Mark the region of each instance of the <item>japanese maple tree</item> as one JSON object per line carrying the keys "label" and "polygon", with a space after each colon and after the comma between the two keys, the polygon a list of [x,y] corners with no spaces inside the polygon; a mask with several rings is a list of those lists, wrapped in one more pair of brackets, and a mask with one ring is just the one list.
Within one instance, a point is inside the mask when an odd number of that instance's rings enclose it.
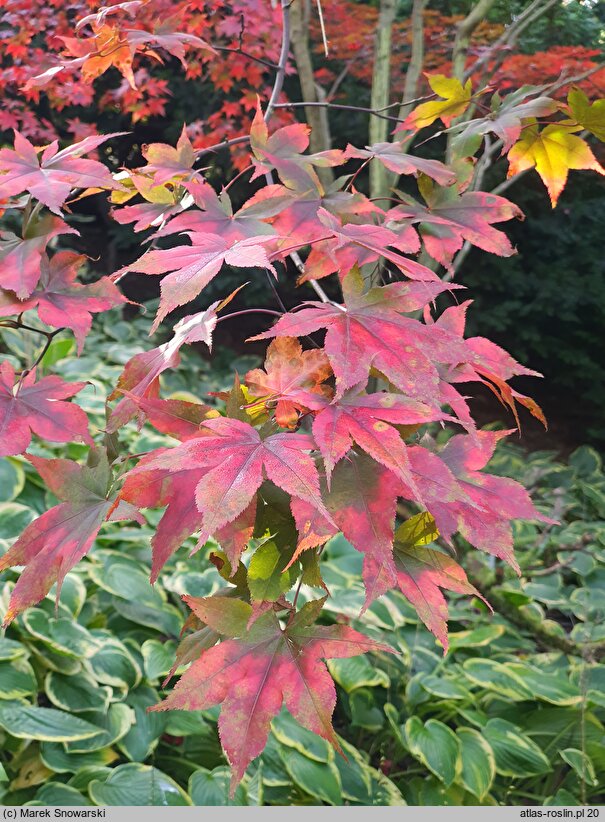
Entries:
{"label": "japanese maple tree", "polygon": [[[534,168],[544,181],[554,207],[572,169],[605,173],[588,142],[605,136],[605,110],[573,84],[564,100],[543,85],[505,94],[475,82],[475,75],[428,73],[429,97],[396,118],[390,140],[339,149],[309,150],[310,128],[303,122],[274,122],[284,78],[290,67],[290,2],[273,13],[283,26],[273,87],[255,101],[251,129],[234,137],[250,184],[248,199],[235,213],[227,190],[216,191],[207,174],[208,153],[183,130],[176,146],[156,143],[143,149],[143,164],[115,172],[89,154],[124,135],[88,136],[61,149],[56,141],[41,146],[16,130],[13,146],[0,149],[0,201],[12,228],[0,238],[0,326],[42,337],[39,355],[16,370],[8,359],[0,363],[0,455],[25,454],[59,503],[30,524],[0,560],[0,570],[22,565],[3,624],[43,598],[92,547],[103,522],[140,518],[142,508],[164,509],[152,541],[152,580],[161,582],[163,564],[193,534],[201,551],[212,536],[221,548],[212,558],[225,585],[213,597],[184,597],[200,635],[196,659],[156,710],[221,708],[218,732],[236,784],[266,743],[271,721],[284,705],[302,725],[340,747],[331,721],[337,692],[324,660],[372,652],[396,652],[344,624],[325,624],[321,553],[328,539],[341,532],[363,556],[364,608],[394,588],[400,590],[447,651],[447,592],[480,597],[452,551],[455,535],[516,570],[511,524],[516,519],[548,520],[518,483],[484,472],[499,439],[509,433],[478,430],[468,405],[469,383],[488,385],[517,424],[525,411],[544,421],[540,407],[509,384],[512,377],[535,374],[485,337],[464,337],[468,301],[458,302],[460,283],[452,283],[467,244],[503,257],[515,253],[501,224],[523,215],[511,201],[480,186],[495,150],[507,155],[511,180]],[[24,95],[39,94],[56,76],[80,77],[84,87],[114,68],[135,88],[138,61],[176,57],[187,69],[212,72],[219,45],[202,35],[217,25],[200,18],[191,32],[187,16],[153,17],[153,2],[133,1],[90,10],[70,35],[57,33],[63,52],[36,75],[24,76]],[[187,316],[176,313],[220,279],[226,265],[241,271],[241,281],[268,276],[276,288],[290,277],[317,295],[289,311],[257,308],[260,331],[252,339],[269,341],[264,367],[238,375],[213,405],[163,396],[162,374],[179,364],[181,347],[198,341],[211,348],[215,326],[243,312],[226,310],[233,293]],[[93,437],[76,395],[84,387],[41,372],[44,355],[56,333],[72,333],[81,352],[94,315],[124,303],[118,281],[130,271],[160,279],[160,303],[151,332],[170,315],[177,319],[171,339],[130,358],[107,402],[107,427]],[[57,237],[76,233],[69,205],[78,197],[104,191],[116,221],[136,232],[153,229],[151,246],[118,271],[87,285],[76,280],[83,257],[55,246]],[[119,432],[130,422],[152,426],[175,442],[143,455],[125,454]],[[91,447],[86,464],[27,453],[33,435],[43,442],[83,441]],[[395,175],[388,197],[369,197],[355,186],[360,172],[368,163]],[[422,156],[422,146],[447,134],[445,162]],[[440,448],[426,429],[448,423],[457,432]],[[331,300],[321,284],[327,277],[342,296]],[[225,15],[223,30],[237,37],[238,23]],[[193,661],[190,641],[174,663]],[[440,295],[455,303],[439,312],[435,301]],[[243,49],[227,49],[237,67]],[[401,174],[407,178],[405,194],[396,185]],[[336,169],[328,186],[323,173]]]}

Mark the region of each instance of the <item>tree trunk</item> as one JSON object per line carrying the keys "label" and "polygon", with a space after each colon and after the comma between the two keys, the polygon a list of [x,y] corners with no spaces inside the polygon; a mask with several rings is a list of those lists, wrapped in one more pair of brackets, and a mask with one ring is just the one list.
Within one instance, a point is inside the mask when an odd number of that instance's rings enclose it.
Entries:
{"label": "tree trunk", "polygon": [[[390,100],[390,68],[392,33],[392,29],[395,16],[396,4],[395,0],[381,0],[379,15],[375,38],[375,45],[373,74],[371,94],[371,108],[375,110],[382,109],[388,105]],[[384,196],[388,191],[388,179],[386,170],[380,163],[371,163],[370,168],[370,191],[372,197]],[[370,115],[369,132],[370,143],[385,142],[388,135],[389,121]]]}
{"label": "tree trunk", "polygon": [[[316,102],[320,101],[317,88],[315,83],[312,56],[309,43],[309,27],[308,0],[295,0],[291,7],[291,44],[301,88],[303,102]],[[311,128],[310,141],[310,148],[313,153],[328,150],[331,146],[331,139],[327,108],[310,106],[305,109],[306,120]],[[320,168],[316,169],[323,186],[327,187],[335,180],[332,168]]]}

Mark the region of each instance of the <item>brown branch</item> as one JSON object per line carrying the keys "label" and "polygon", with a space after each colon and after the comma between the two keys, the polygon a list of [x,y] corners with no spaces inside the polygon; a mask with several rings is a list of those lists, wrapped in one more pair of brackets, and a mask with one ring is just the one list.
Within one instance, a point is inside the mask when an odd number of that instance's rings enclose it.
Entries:
{"label": "brown branch", "polygon": [[256,62],[270,69],[274,70],[278,68],[277,64],[268,61],[251,54],[245,51],[240,47],[236,48],[214,45],[212,47],[216,51],[220,51],[238,54],[248,59]]}
{"label": "brown branch", "polygon": [[235,145],[249,143],[251,138],[248,134],[240,137],[228,139],[216,144],[197,150],[196,154],[198,158],[205,154],[218,151],[224,148],[228,148]]}
{"label": "brown branch", "polygon": [[483,595],[493,608],[497,612],[517,627],[529,633],[536,642],[547,650],[559,650],[566,654],[576,656],[589,661],[598,661],[605,658],[605,641],[576,642],[567,636],[563,636],[545,627],[542,620],[537,616],[527,610],[523,611],[509,602],[495,587],[483,585],[472,573],[467,571],[467,575],[472,585]]}

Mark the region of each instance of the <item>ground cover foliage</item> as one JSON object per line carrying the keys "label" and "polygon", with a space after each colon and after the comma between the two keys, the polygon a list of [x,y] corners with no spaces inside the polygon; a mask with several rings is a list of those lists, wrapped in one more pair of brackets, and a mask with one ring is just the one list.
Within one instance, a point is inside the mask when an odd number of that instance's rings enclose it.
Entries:
{"label": "ground cover foliage", "polygon": [[[501,573],[457,544],[465,567],[496,609],[492,616],[479,598],[450,597],[450,649],[447,656],[403,597],[394,592],[372,604],[362,617],[361,555],[340,535],[326,549],[324,577],[332,595],[323,622],[345,620],[365,634],[400,650],[400,657],[382,653],[328,663],[340,696],[334,724],[348,763],[323,740],[301,730],[284,711],[274,723],[267,748],[230,799],[228,768],[217,737],[217,711],[148,713],[146,709],[160,699],[187,614],[180,595],[208,596],[222,583],[209,557],[220,550],[214,540],[190,559],[191,540],[169,560],[162,587],[149,585],[150,541],[160,516],[150,510],[142,527],[116,522],[105,529],[89,557],[67,575],[57,612],[52,593],[14,622],[0,642],[0,713],[3,804],[151,805],[296,804],[597,804],[605,791],[605,663],[605,602],[603,598],[605,567],[605,476],[598,453],[584,446],[563,463],[552,453],[527,454],[515,444],[500,446],[488,469],[526,483],[538,505],[548,506],[554,495],[560,523],[544,533],[528,523],[515,528],[515,548],[523,576]],[[54,372],[73,380],[89,379],[83,403],[94,421],[102,422],[104,394],[122,368],[128,350],[139,345],[148,318],[126,322],[112,312],[92,338],[104,357],[74,359],[72,346],[56,341],[48,354]],[[49,505],[49,496],[29,462],[19,458],[3,461],[0,538],[7,549],[21,530]],[[228,362],[213,368],[189,351],[167,385],[167,395],[185,397],[191,374],[211,392],[228,385]],[[132,424],[127,436],[134,451],[171,442],[147,426],[140,434]],[[6,570],[1,577],[0,595],[5,607],[18,574]],[[250,356],[235,363],[242,373],[260,363]],[[51,457],[52,446],[37,445],[33,453]],[[70,444],[70,456],[76,457],[84,447]],[[20,355],[21,337],[8,341]],[[535,619],[543,633],[534,632]]]}

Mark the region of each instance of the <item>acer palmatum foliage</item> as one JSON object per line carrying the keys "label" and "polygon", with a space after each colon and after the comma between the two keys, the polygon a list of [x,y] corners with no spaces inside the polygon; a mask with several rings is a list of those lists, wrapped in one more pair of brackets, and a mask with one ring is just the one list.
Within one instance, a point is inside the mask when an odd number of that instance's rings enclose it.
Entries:
{"label": "acer palmatum foliage", "polygon": [[[143,149],[144,165],[113,174],[99,161],[85,156],[116,135],[86,138],[60,150],[57,142],[38,147],[17,131],[13,146],[0,149],[0,203],[20,231],[3,231],[0,240],[0,325],[43,337],[40,354],[17,372],[8,360],[0,363],[0,455],[25,453],[33,435],[51,442],[83,441],[92,447],[86,464],[26,455],[60,503],[31,524],[0,560],[0,567],[25,566],[13,590],[5,625],[40,599],[88,552],[105,520],[137,519],[142,508],[165,509],[152,540],[154,582],[171,555],[194,533],[200,550],[212,535],[223,549],[212,557],[226,586],[215,597],[185,598],[201,631],[198,645],[177,653],[177,663],[197,659],[159,709],[223,706],[218,730],[236,782],[265,745],[271,720],[284,704],[302,725],[339,745],[331,723],[336,691],[323,659],[390,650],[342,625],[317,625],[327,591],[321,577],[321,547],[340,531],[362,555],[366,605],[397,587],[447,651],[447,606],[443,590],[480,597],[448,550],[455,535],[516,569],[511,524],[517,518],[548,521],[518,483],[483,472],[503,432],[478,431],[467,403],[470,382],[488,385],[519,424],[519,405],[543,421],[539,406],[508,384],[517,375],[535,375],[487,338],[464,338],[468,300],[458,304],[459,285],[448,282],[464,243],[504,257],[515,253],[500,224],[523,215],[507,198],[472,188],[475,159],[492,151],[494,137],[509,160],[509,178],[535,167],[546,184],[554,207],[571,168],[604,172],[583,135],[605,136],[603,102],[591,104],[578,88],[563,104],[534,86],[503,97],[454,78],[429,76],[433,97],[407,114],[391,142],[309,154],[309,127],[299,122],[276,128],[259,100],[250,133],[237,136],[238,145],[249,145],[246,168],[250,181],[264,181],[235,212],[227,190],[217,192],[209,183],[184,127],[176,147],[155,143]],[[130,358],[111,395],[106,429],[92,439],[84,412],[73,399],[83,387],[40,372],[44,353],[57,332],[73,332],[81,353],[94,314],[125,302],[116,283],[128,270],[162,278],[160,303],[153,329],[174,310],[196,299],[227,264],[243,271],[242,282],[260,268],[277,283],[295,273],[300,283],[313,283],[319,298],[286,312],[258,309],[278,319],[255,338],[270,340],[264,367],[252,370],[220,396],[220,407],[162,397],[161,374],[179,364],[181,346],[202,341],[211,349],[213,332],[233,294],[179,320],[169,341]],[[65,40],[64,62],[26,82],[41,88],[53,74],[80,71],[89,82],[113,65],[133,85],[133,59],[164,50],[186,63],[190,49],[199,49],[208,65],[214,50],[200,37],[179,33],[179,17],[156,29],[145,16],[145,3],[137,0],[97,11],[80,23],[81,39]],[[138,232],[154,227],[154,243],[127,267],[90,285],[76,282],[83,257],[53,248],[56,236],[78,233],[69,223],[69,201],[100,190],[110,199],[114,219]],[[368,163],[383,164],[392,174],[416,177],[418,193],[371,200],[354,186],[359,171]],[[128,472],[117,470],[130,455],[119,455],[119,429],[134,419],[174,438],[174,444],[143,455]],[[410,153],[419,130],[445,128],[452,137],[448,164]],[[442,449],[425,433],[425,425],[447,423],[460,429]],[[330,301],[316,281],[330,276],[341,287],[342,301]],[[342,167],[334,183],[326,189],[318,171]],[[447,292],[457,303],[438,313],[434,300]],[[287,40],[277,70],[276,92],[288,64]],[[302,584],[316,596],[299,608]]]}

